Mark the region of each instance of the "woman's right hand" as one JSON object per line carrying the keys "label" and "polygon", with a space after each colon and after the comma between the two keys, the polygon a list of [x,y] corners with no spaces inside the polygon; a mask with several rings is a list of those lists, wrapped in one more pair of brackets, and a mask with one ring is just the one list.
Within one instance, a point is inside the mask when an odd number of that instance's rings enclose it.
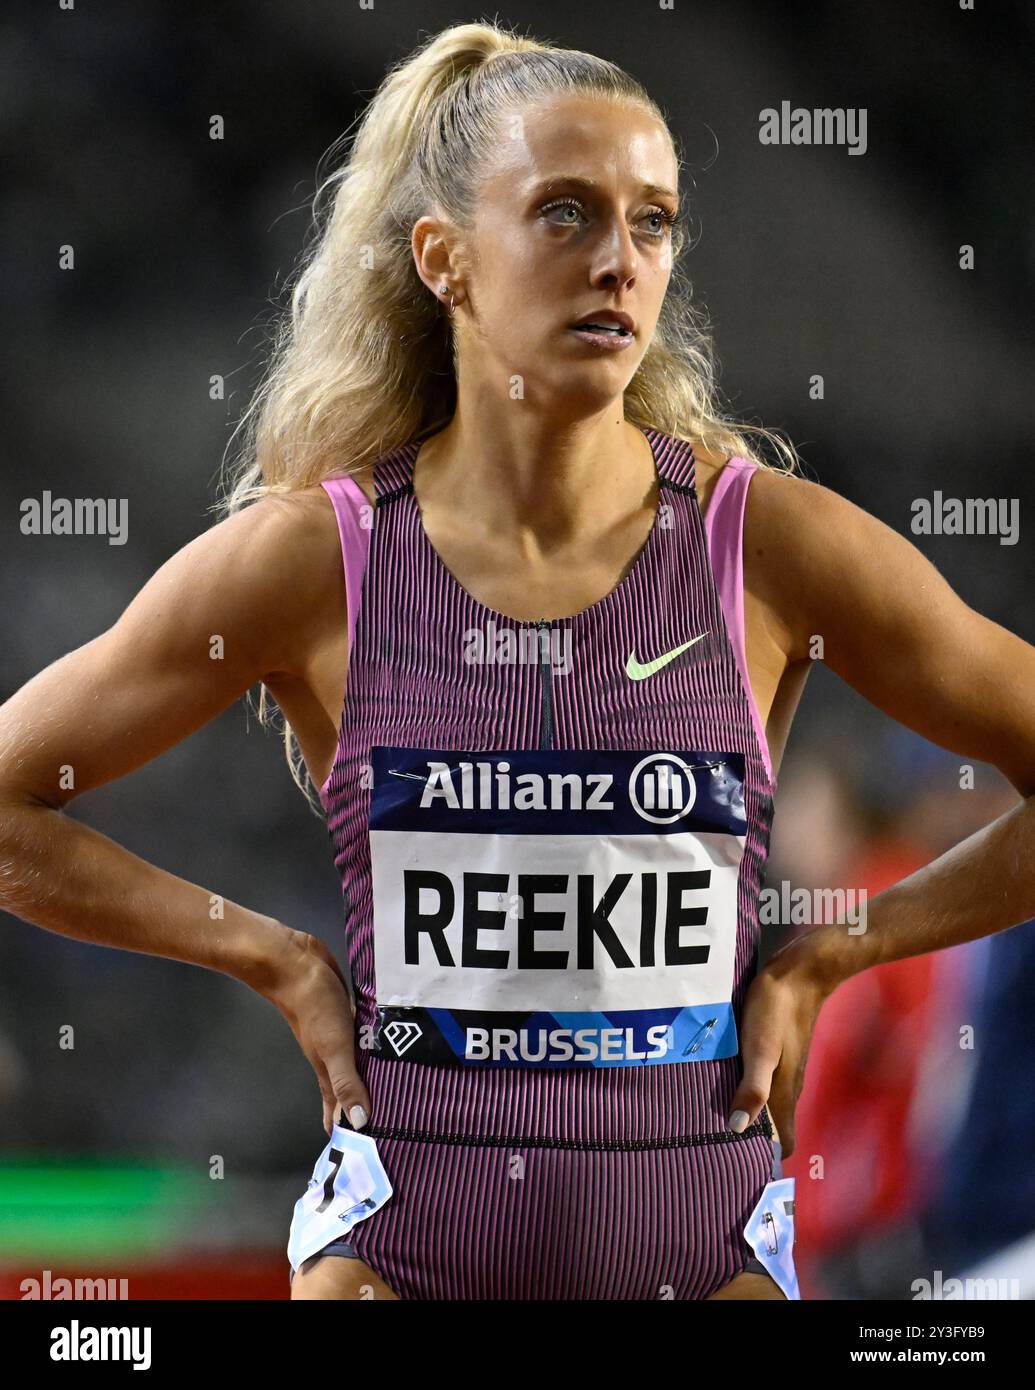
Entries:
{"label": "woman's right hand", "polygon": [[368,1122],[372,1103],[355,1067],[355,1013],[342,972],[329,949],[311,934],[289,929],[284,949],[271,986],[262,991],[287,1020],[301,1048],[315,1072],[323,1100],[323,1126],[329,1136],[342,1106],[352,1128],[359,1130]]}

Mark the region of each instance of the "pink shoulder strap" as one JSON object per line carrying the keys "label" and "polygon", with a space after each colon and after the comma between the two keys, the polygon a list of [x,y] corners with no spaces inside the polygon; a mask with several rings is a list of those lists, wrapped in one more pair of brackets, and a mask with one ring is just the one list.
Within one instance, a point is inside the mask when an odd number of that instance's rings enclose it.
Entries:
{"label": "pink shoulder strap", "polygon": [[765,732],[750,682],[746,657],[743,569],[743,526],[748,486],[759,465],[749,460],[734,457],[727,462],[720,473],[710,498],[704,520],[707,542],[716,584],[767,773],[772,787],[776,786]]}
{"label": "pink shoulder strap", "polygon": [[[338,476],[323,480],[321,484],[330,497],[336,515],[343,562],[346,593],[349,654],[353,649],[358,613],[361,599],[363,579],[369,556],[371,532],[370,502],[357,482],[350,476]],[[319,791],[323,798],[330,778]]]}
{"label": "pink shoulder strap", "polygon": [[362,509],[370,510],[371,505],[363,491],[353,478],[340,476],[323,480],[322,485],[329,495],[337,517],[345,575],[350,652],[353,643],[362,587],[362,582],[369,554],[371,528],[367,514]]}

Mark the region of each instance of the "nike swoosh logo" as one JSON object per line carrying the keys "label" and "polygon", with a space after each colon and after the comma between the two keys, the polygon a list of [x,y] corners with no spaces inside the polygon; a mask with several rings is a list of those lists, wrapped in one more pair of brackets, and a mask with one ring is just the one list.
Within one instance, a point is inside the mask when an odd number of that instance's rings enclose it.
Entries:
{"label": "nike swoosh logo", "polygon": [[625,668],[626,673],[632,680],[641,680],[653,675],[673,660],[684,651],[707,636],[710,632],[705,632],[676,648],[646,663],[640,663],[635,658],[634,652],[630,652]]}

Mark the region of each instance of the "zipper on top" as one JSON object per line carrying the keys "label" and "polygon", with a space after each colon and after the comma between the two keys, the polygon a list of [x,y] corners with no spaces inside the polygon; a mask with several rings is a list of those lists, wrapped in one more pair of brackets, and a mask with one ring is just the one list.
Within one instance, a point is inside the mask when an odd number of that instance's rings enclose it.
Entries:
{"label": "zipper on top", "polygon": [[551,623],[545,619],[535,620],[540,637],[540,653],[541,687],[540,749],[547,749],[551,748],[553,717],[552,676],[549,638],[544,648],[541,637],[544,628],[551,629]]}

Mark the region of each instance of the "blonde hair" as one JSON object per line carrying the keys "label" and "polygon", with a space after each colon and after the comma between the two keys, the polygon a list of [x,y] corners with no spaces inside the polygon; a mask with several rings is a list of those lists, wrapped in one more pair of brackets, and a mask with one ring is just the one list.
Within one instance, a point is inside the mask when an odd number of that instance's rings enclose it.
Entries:
{"label": "blonde hair", "polygon": [[[305,489],[332,475],[358,473],[382,455],[443,428],[454,414],[457,395],[456,349],[448,315],[417,274],[411,247],[412,227],[435,208],[467,230],[482,170],[490,164],[501,118],[506,112],[559,93],[593,94],[638,106],[667,126],[666,116],[637,80],[604,58],[526,38],[494,22],[447,27],[391,68],[359,120],[354,139],[345,131],[325,157],[346,156],[318,187],[313,203],[314,238],[299,258],[289,302],[275,328],[269,367],[227,446],[240,437],[236,460],[214,510],[226,517],[261,497]],[[624,396],[624,418],[727,456],[740,456],[785,473],[798,467],[794,447],[770,429],[732,420],[720,410],[710,326],[678,264],[686,235],[678,222],[672,230],[672,277],[653,337]],[[309,800],[310,779],[292,730],[284,721],[285,748],[293,779]],[[771,446],[779,463],[770,462],[752,447],[752,439]],[[267,688],[262,685],[257,718],[265,724]],[[328,191],[332,194],[326,216],[320,202]]]}

